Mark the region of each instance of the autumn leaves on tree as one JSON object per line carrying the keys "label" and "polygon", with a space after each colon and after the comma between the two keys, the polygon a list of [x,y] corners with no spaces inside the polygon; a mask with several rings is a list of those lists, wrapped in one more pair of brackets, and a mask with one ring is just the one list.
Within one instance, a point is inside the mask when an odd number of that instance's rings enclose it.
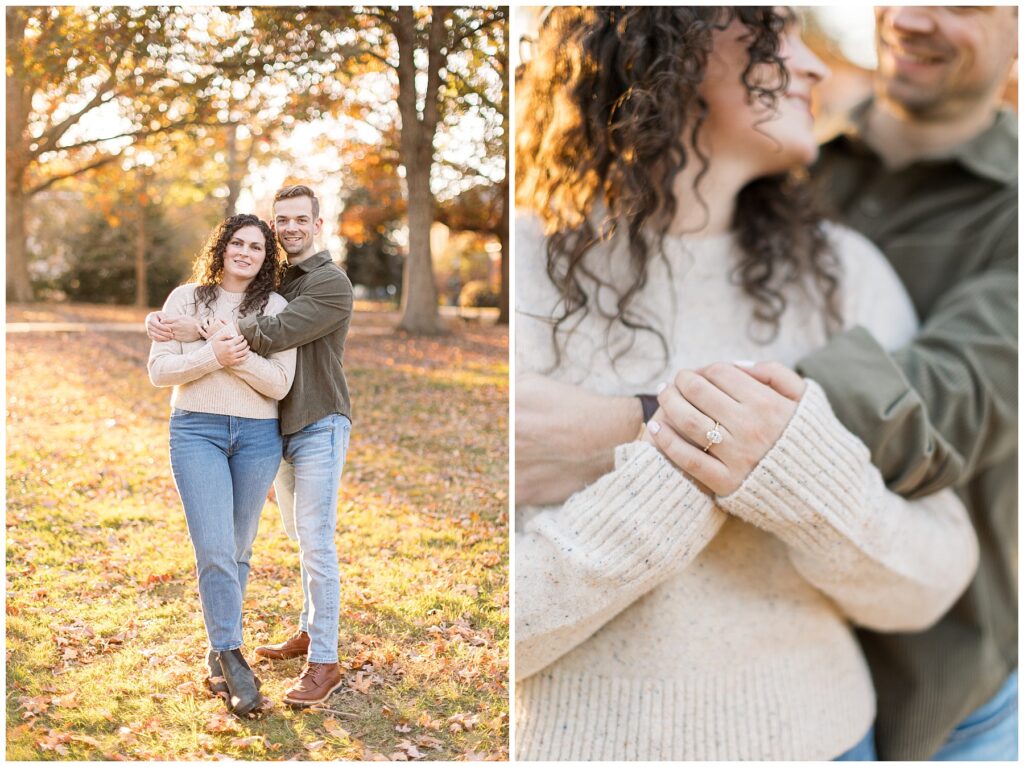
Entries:
{"label": "autumn leaves on tree", "polygon": [[[148,238],[141,211],[153,203],[173,210],[211,197],[222,200],[221,215],[234,213],[246,176],[266,159],[288,156],[281,140],[304,122],[342,114],[362,121],[379,155],[392,158],[399,195],[379,202],[395,209],[407,231],[400,328],[416,333],[442,333],[430,246],[430,228],[460,196],[486,201],[486,214],[460,223],[499,237],[505,278],[503,316],[507,321],[507,181],[508,34],[506,8],[446,7],[345,7],[216,9],[149,7],[76,8],[51,6],[7,8],[7,299],[23,303],[34,298],[31,263],[46,255],[30,248],[31,218],[52,203],[39,195],[79,183],[89,190],[88,204],[108,217],[111,226],[135,227],[136,303],[149,304],[144,275]],[[438,155],[438,136],[447,144],[468,143],[473,150],[456,159]],[[459,118],[470,112],[484,128],[482,138],[466,135]],[[332,151],[351,155],[352,146],[335,146]]]}

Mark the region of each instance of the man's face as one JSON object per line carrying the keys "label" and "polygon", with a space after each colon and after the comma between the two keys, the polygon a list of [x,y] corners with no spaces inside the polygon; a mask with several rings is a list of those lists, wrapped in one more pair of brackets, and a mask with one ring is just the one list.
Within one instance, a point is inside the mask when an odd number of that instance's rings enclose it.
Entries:
{"label": "man's face", "polygon": [[313,219],[311,198],[303,196],[279,200],[274,203],[274,219],[273,226],[280,244],[289,257],[304,257],[312,254],[315,246],[315,237],[321,232],[322,218]]}
{"label": "man's face", "polygon": [[879,62],[877,82],[881,98],[894,103],[913,115],[924,118],[941,119],[954,118],[981,107],[1001,89],[1017,51],[1017,9],[1009,6],[919,6],[913,7],[881,6],[876,8],[876,38]]}

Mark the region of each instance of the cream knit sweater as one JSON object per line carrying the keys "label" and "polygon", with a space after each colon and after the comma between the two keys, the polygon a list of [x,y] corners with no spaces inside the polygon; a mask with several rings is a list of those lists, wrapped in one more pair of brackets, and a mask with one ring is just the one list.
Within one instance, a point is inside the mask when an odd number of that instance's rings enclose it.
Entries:
{"label": "cream knit sweater", "polygon": [[[617,449],[615,470],[558,507],[516,509],[515,587],[516,757],[525,760],[624,760],[831,759],[861,740],[874,718],[872,681],[849,623],[885,630],[916,630],[939,618],[966,586],[977,564],[977,543],[965,510],[950,491],[911,503],[887,491],[866,447],[836,420],[820,387],[811,381],[786,431],[738,490],[725,499],[706,496],[648,443],[634,442]],[[825,340],[821,308],[810,291],[791,290],[777,338],[763,346],[751,339],[750,302],[728,279],[735,260],[732,236],[666,241],[665,259],[653,261],[648,283],[634,303],[669,341],[668,365],[655,338],[613,329],[593,309],[583,321],[570,320],[562,361],[553,369],[550,317],[559,315],[558,298],[544,271],[544,240],[534,220],[517,220],[516,369],[540,372],[611,395],[649,391],[679,368],[735,359],[774,359],[789,364]],[[870,243],[847,229],[829,228],[829,237],[843,264],[843,306],[846,325],[865,325],[890,348],[910,338],[917,320],[896,275]],[[624,256],[613,243],[587,257],[589,266],[604,278],[621,285]],[[591,302],[613,312],[614,294],[594,290]],[[628,351],[613,364],[607,349]]]}
{"label": "cream knit sweater", "polygon": [[[296,351],[292,349],[262,357],[253,351],[242,365],[223,367],[216,359],[212,343],[204,339],[194,342],[154,342],[151,347],[148,365],[151,383],[159,387],[174,386],[170,405],[186,410],[258,419],[276,419],[278,415],[278,401],[288,393],[294,376]],[[228,322],[212,339],[238,334],[235,324],[244,294],[230,292],[218,287],[218,296],[213,305],[213,315]],[[205,316],[208,311],[205,307],[197,307],[195,299],[196,284],[190,283],[174,289],[166,301],[162,310],[169,315]],[[263,313],[274,316],[287,305],[286,299],[273,292]]]}

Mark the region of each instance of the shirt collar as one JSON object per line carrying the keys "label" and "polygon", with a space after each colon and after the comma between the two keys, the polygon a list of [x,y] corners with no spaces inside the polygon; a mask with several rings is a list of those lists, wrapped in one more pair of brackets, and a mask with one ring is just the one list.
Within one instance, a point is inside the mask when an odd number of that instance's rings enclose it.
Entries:
{"label": "shirt collar", "polygon": [[289,264],[289,269],[298,269],[306,273],[316,268],[332,261],[332,259],[328,250],[323,250],[296,264]]}
{"label": "shirt collar", "polygon": [[[928,159],[935,160],[947,160],[958,163],[977,176],[1006,185],[1011,185],[1017,182],[1018,163],[1017,156],[1018,131],[1016,119],[1010,110],[1001,109],[990,127],[970,140],[959,145],[942,155]],[[869,98],[852,109],[833,136],[824,143],[829,144],[842,141],[864,152],[876,154],[864,139],[868,115],[874,100]]]}

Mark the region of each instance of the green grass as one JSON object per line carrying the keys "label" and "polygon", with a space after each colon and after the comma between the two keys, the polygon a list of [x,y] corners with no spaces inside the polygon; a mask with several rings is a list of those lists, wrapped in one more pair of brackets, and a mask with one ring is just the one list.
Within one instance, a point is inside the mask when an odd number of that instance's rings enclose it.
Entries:
{"label": "green grass", "polygon": [[[278,702],[260,719],[241,722],[203,689],[201,665],[206,645],[194,580],[193,558],[167,459],[168,391],[150,387],[144,370],[148,344],[140,334],[11,334],[7,346],[7,759],[119,759],[363,759],[400,754],[434,760],[507,757],[508,558],[507,553],[507,335],[501,329],[467,326],[448,339],[419,340],[380,334],[360,337],[358,320],[345,358],[355,407],[353,437],[341,489],[336,539],[341,571],[340,645],[347,683],[320,711],[294,711]],[[246,608],[246,647],[289,635],[301,604],[296,548],[285,536],[276,506],[268,501],[255,546]],[[277,702],[301,665],[299,660],[256,665],[267,698]]]}

